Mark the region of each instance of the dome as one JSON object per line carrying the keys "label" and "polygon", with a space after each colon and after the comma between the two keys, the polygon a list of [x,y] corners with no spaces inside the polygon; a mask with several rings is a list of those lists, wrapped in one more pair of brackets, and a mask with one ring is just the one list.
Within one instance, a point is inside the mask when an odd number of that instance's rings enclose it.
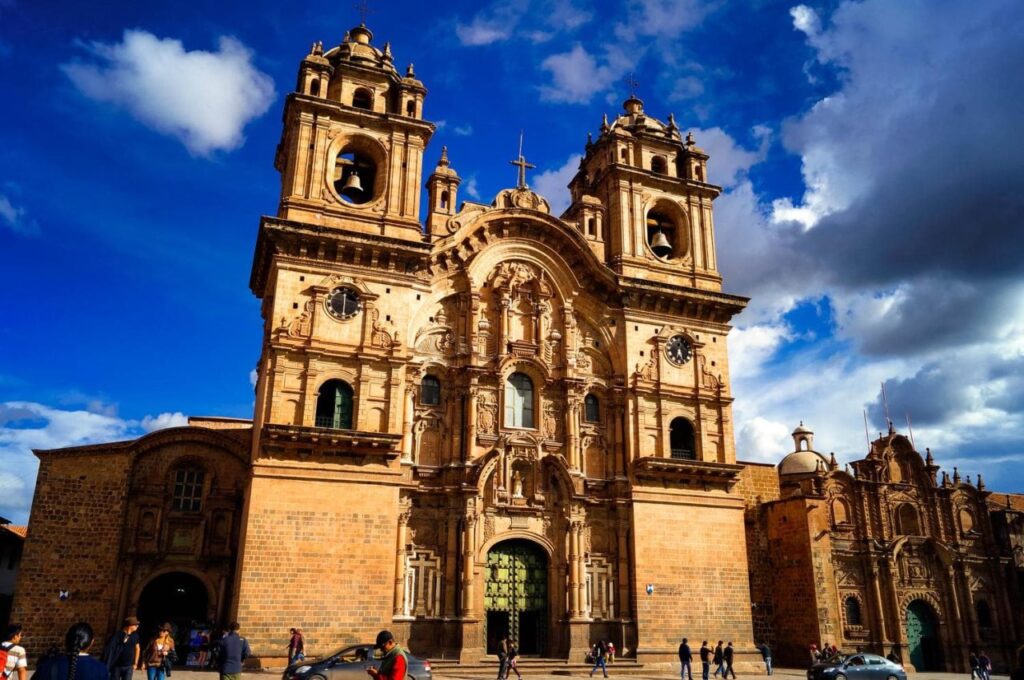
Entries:
{"label": "dome", "polygon": [[825,457],[814,451],[806,450],[792,452],[783,458],[778,467],[781,476],[789,475],[810,474],[822,469],[828,470],[828,462]]}
{"label": "dome", "polygon": [[384,50],[378,49],[372,45],[373,33],[363,23],[347,32],[341,44],[328,51],[323,56],[336,66],[339,62],[346,62],[368,68],[382,70],[397,78],[398,74],[393,64],[393,56],[390,50],[390,44],[385,44]]}
{"label": "dome", "polygon": [[620,114],[603,132],[619,129],[632,134],[644,133],[667,137],[677,140],[682,140],[679,131],[671,115],[667,124],[655,118],[646,115],[643,108],[643,101],[634,96],[632,96],[623,103],[624,113]]}

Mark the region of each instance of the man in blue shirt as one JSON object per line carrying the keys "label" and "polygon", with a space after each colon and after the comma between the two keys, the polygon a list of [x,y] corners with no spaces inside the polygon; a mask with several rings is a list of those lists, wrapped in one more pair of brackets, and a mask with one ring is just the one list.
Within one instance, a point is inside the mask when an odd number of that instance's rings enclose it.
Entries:
{"label": "man in blue shirt", "polygon": [[246,639],[238,635],[240,625],[236,622],[231,622],[228,633],[223,636],[218,643],[218,649],[219,671],[221,680],[240,680],[244,661],[252,654]]}

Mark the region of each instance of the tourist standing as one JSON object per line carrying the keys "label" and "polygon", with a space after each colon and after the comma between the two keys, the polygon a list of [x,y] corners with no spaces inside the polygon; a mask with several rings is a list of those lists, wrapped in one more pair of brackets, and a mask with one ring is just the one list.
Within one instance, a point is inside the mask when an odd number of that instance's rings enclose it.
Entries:
{"label": "tourist standing", "polygon": [[164,623],[160,627],[156,637],[150,642],[142,656],[147,672],[147,680],[165,680],[166,676],[165,665],[169,657],[174,650],[174,641],[171,635],[172,626],[168,623]]}
{"label": "tourist standing", "polygon": [[690,680],[692,680],[692,672],[691,668],[692,656],[692,652],[687,638],[683,638],[678,650],[678,654],[681,666],[681,679],[686,680],[688,675]]}
{"label": "tourist standing", "polygon": [[977,654],[972,650],[969,655],[970,675],[970,680],[975,680],[975,678],[978,673],[978,658]]}
{"label": "tourist standing", "polygon": [[990,680],[991,666],[991,662],[986,652],[982,650],[978,657],[978,667],[981,680]]}
{"label": "tourist standing", "polygon": [[4,662],[0,664],[0,671],[3,675],[4,680],[12,680],[16,671],[19,680],[27,680],[27,655],[25,649],[20,644],[23,633],[23,627],[18,624],[12,624],[7,627],[4,640],[0,645],[0,656]]}
{"label": "tourist standing", "polygon": [[816,664],[821,660],[817,648],[817,644],[811,643],[808,648],[810,660],[810,666],[814,666]]}
{"label": "tourist standing", "polygon": [[614,661],[616,653],[616,649],[614,644],[612,641],[608,641],[607,646],[608,657],[607,658],[607,663],[610,665],[614,664]]}
{"label": "tourist standing", "polygon": [[711,649],[708,645],[708,641],[704,640],[699,651],[700,658],[702,666],[702,680],[709,680],[709,676],[711,655]]}
{"label": "tourist standing", "polygon": [[733,669],[734,651],[733,642],[729,641],[726,647],[723,651],[723,657],[725,664],[725,671],[723,674],[723,679],[727,678],[730,673],[735,680],[736,675]]}
{"label": "tourist standing", "polygon": [[408,666],[408,660],[405,652],[396,642],[393,635],[390,631],[384,630],[379,632],[376,639],[375,648],[380,650],[383,654],[379,668],[369,667],[366,672],[375,680],[405,680]]}
{"label": "tourist standing", "polygon": [[773,675],[772,666],[772,659],[770,647],[766,642],[762,642],[758,648],[761,654],[766,667],[767,676]]}
{"label": "tourist standing", "polygon": [[110,680],[132,680],[133,671],[140,663],[140,637],[138,633],[139,621],[135,616],[129,616],[123,620],[122,629],[109,638],[105,647],[102,658],[108,669]]}
{"label": "tourist standing", "polygon": [[594,657],[594,665],[590,673],[591,678],[599,666],[603,670],[603,675],[606,679],[608,676],[606,663],[607,649],[605,642],[602,640],[595,644],[592,653]]}
{"label": "tourist standing", "polygon": [[713,662],[716,666],[714,673],[714,677],[718,677],[720,673],[724,679],[724,666],[723,645],[723,641],[719,640],[717,645],[714,650]]}
{"label": "tourist standing", "polygon": [[[517,667],[518,653],[518,645],[517,640],[510,639],[508,649],[508,669],[515,673],[520,680],[522,677]],[[508,676],[508,671],[506,671],[506,676]]]}
{"label": "tourist standing", "polygon": [[304,637],[300,628],[290,628],[291,635],[288,649],[289,665],[296,663],[305,659],[304,654]]}
{"label": "tourist standing", "polygon": [[108,680],[108,672],[106,666],[98,660],[90,656],[88,652],[94,641],[94,631],[88,623],[80,622],[70,627],[65,636],[65,653],[48,656],[41,660],[36,669],[34,677],[47,680]]}
{"label": "tourist standing", "polygon": [[252,654],[246,638],[239,636],[240,625],[236,622],[231,622],[228,631],[218,642],[218,653],[219,671],[221,680],[240,680],[244,661]]}
{"label": "tourist standing", "polygon": [[507,635],[503,635],[499,640],[498,649],[498,656],[499,666],[497,680],[504,680],[507,674],[508,655],[509,645]]}

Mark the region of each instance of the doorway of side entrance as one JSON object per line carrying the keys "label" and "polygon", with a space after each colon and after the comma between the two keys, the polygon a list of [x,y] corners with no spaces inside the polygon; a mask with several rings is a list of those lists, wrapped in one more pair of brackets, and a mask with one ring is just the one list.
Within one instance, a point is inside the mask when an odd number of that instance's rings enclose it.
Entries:
{"label": "doorway of side entrance", "polygon": [[192,646],[191,634],[195,630],[209,630],[208,589],[198,577],[184,572],[170,572],[155,577],[144,588],[140,596],[136,615],[141,621],[140,632],[143,645],[155,636],[160,626],[170,622],[180,665],[185,664]]}

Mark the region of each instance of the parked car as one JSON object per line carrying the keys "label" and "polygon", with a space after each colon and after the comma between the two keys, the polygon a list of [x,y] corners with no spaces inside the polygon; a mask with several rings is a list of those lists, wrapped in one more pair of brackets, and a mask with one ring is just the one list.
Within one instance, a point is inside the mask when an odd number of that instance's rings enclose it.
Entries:
{"label": "parked car", "polygon": [[907,680],[907,674],[901,665],[890,661],[878,655],[863,654],[839,655],[825,662],[814,664],[807,672],[807,680]]}
{"label": "parked car", "polygon": [[[371,643],[346,647],[313,661],[306,660],[292,665],[285,670],[282,680],[371,680],[365,669],[371,667],[380,668],[379,654]],[[406,652],[408,660],[407,677],[411,680],[431,680],[431,667],[428,660],[416,657]]]}

